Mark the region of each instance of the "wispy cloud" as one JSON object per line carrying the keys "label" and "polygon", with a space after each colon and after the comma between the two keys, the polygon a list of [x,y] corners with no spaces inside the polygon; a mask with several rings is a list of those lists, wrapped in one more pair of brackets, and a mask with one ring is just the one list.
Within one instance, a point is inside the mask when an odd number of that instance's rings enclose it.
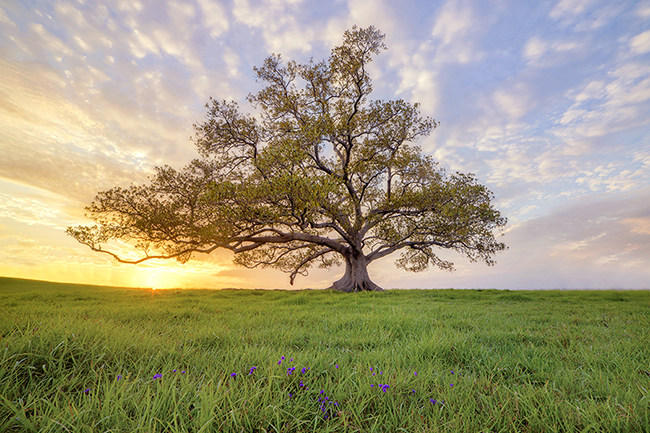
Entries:
{"label": "wispy cloud", "polygon": [[436,61],[441,62],[446,62],[466,64],[474,60],[480,55],[474,46],[471,35],[480,29],[482,22],[478,18],[471,6],[471,2],[465,2],[461,0],[449,0],[441,7],[431,33],[437,43]]}

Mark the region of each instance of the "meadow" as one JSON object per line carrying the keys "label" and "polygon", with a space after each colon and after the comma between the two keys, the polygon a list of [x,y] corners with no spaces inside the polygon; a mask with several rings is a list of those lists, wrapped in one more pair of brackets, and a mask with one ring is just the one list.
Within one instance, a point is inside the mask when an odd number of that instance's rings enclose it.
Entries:
{"label": "meadow", "polygon": [[650,432],[650,291],[564,291],[412,290],[349,294],[328,291],[156,290],[70,285],[0,278],[0,432],[303,432]]}

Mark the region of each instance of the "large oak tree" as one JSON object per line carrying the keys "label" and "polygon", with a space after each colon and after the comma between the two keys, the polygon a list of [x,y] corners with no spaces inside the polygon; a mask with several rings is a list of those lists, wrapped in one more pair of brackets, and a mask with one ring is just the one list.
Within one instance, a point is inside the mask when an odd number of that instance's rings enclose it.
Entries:
{"label": "large oak tree", "polygon": [[[279,55],[270,56],[255,72],[264,88],[247,98],[258,115],[244,114],[236,103],[210,99],[206,121],[196,126],[195,144],[201,156],[182,169],[158,167],[149,184],[100,192],[86,212],[98,225],[70,227],[68,233],[94,251],[109,254],[121,262],[136,263],[155,258],[174,258],[184,263],[195,253],[209,253],[221,247],[235,252],[235,263],[248,267],[269,266],[289,273],[292,285],[297,275],[306,275],[310,266],[330,267],[343,262],[346,273],[330,288],[348,292],[382,290],[368,275],[368,264],[400,250],[397,266],[412,271],[423,271],[430,265],[453,270],[453,264],[436,256],[436,248],[455,250],[471,260],[494,264],[493,255],[507,247],[495,239],[494,232],[507,222],[491,204],[492,194],[470,174],[447,174],[413,142],[439,126],[435,120],[420,115],[419,106],[400,100],[385,101],[368,99],[373,89],[367,66],[384,47],[384,35],[374,28],[346,30],[342,45],[334,48],[328,60],[303,64],[292,61],[283,64]],[[125,260],[106,247],[109,240],[131,241],[144,254],[138,260]]]}

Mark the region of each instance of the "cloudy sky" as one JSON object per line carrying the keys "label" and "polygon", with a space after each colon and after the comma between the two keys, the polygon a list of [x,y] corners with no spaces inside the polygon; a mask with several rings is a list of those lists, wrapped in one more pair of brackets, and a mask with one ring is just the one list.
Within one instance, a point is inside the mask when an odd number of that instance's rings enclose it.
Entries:
{"label": "cloudy sky", "polygon": [[[228,252],[199,257],[185,265],[167,262],[124,265],[90,251],[65,235],[66,226],[91,223],[82,214],[98,191],[146,181],[154,166],[168,164],[178,168],[198,156],[190,140],[192,124],[203,121],[208,97],[237,100],[245,107],[245,95],[259,89],[251,70],[273,52],[300,61],[325,58],[351,25],[373,25],[385,33],[388,49],[371,65],[377,98],[420,102],[423,113],[441,122],[441,126],[418,144],[450,171],[472,172],[495,193],[496,205],[509,220],[503,239],[510,247],[492,267],[466,261],[445,251],[440,256],[456,262],[456,273],[434,270],[415,274],[396,269],[391,256],[371,266],[371,277],[385,288],[422,287],[531,289],[538,288],[650,288],[650,1],[602,0],[399,0],[195,0],[173,1],[149,0],[5,0],[0,3],[0,276],[143,287],[289,287],[287,276],[278,271],[252,271],[234,267]],[[296,280],[296,287],[324,288],[342,274],[342,269],[313,271],[309,277]]]}

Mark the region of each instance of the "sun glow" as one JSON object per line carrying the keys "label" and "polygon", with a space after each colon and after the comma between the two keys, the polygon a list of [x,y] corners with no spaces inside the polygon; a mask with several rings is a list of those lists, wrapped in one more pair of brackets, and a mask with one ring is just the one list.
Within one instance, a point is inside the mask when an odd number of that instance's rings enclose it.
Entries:
{"label": "sun glow", "polygon": [[179,269],[175,266],[155,265],[153,266],[148,266],[144,269],[139,269],[136,275],[134,275],[134,279],[137,279],[136,285],[144,287],[149,287],[154,290],[159,289],[186,288],[188,280],[191,280],[191,269]]}

